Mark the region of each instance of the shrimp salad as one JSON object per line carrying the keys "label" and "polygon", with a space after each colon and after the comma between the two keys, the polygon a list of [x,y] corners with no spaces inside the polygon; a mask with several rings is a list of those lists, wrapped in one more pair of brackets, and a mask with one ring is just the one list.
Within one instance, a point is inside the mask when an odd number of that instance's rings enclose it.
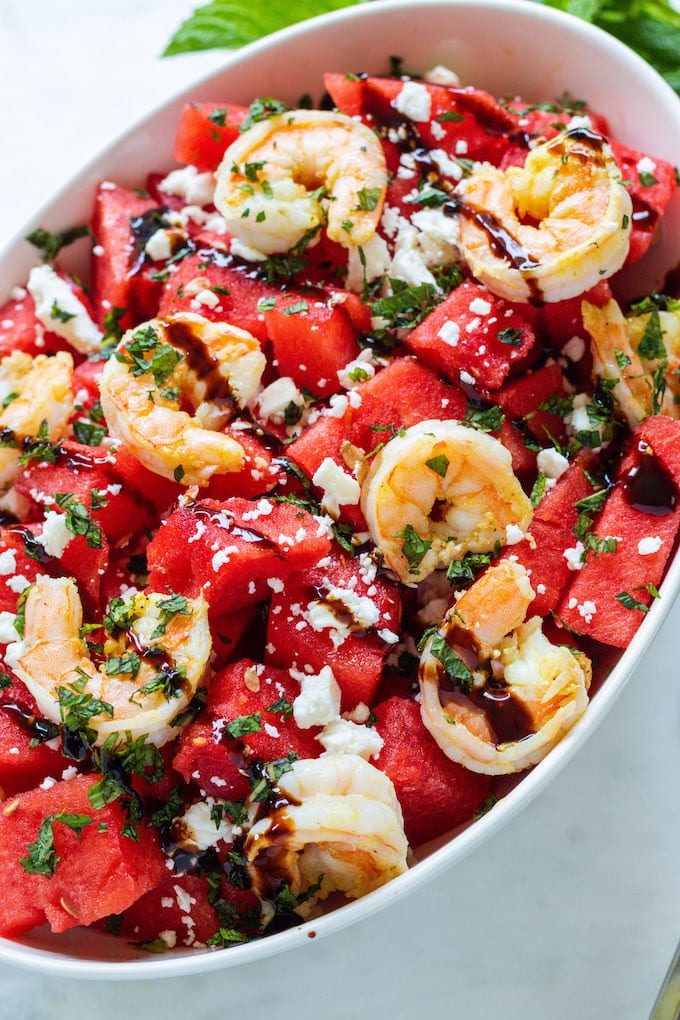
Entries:
{"label": "shrimp salad", "polygon": [[[441,65],[421,77],[328,73],[318,109],[290,109],[274,97],[256,98],[249,108],[217,101],[187,104],[176,128],[175,168],[160,167],[135,188],[101,180],[89,224],[32,233],[36,265],[13,289],[0,315],[0,858],[9,894],[0,904],[0,935],[16,938],[47,922],[55,932],[86,925],[148,952],[229,947],[290,926],[382,886],[488,810],[553,749],[576,722],[657,598],[680,524],[680,301],[671,276],[662,292],[624,301],[618,274],[644,256],[677,184],[673,166],[611,138],[604,115],[568,95],[535,106],[463,85]],[[87,284],[68,271],[68,245],[92,246]]]}

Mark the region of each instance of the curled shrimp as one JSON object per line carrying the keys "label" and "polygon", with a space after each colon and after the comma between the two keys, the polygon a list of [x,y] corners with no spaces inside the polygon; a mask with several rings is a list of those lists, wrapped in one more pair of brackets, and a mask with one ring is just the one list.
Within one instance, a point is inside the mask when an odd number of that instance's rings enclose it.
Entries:
{"label": "curled shrimp", "polygon": [[632,204],[607,140],[588,129],[576,128],[532,149],[523,167],[510,167],[504,171],[485,163],[477,164],[468,178],[463,180],[456,190],[460,200],[460,248],[474,276],[495,294],[512,301],[525,302],[531,300],[554,302],[577,296],[620,269],[628,253],[632,214]]}
{"label": "curled shrimp", "polygon": [[265,254],[286,252],[327,222],[328,237],[346,247],[365,245],[374,234],[381,215],[387,184],[387,171],[382,147],[376,134],[363,124],[341,113],[310,110],[294,110],[267,118],[247,130],[227,150],[216,175],[215,205],[225,218],[228,230],[245,244]]}
{"label": "curled shrimp", "polygon": [[[245,845],[248,872],[260,899],[267,900],[281,882],[286,882],[294,896],[298,897],[320,884],[314,894],[315,899],[325,899],[331,892],[340,892],[349,898],[357,898],[384,884],[406,870],[407,841],[404,832],[401,810],[391,780],[383,773],[355,754],[332,754],[316,759],[297,760],[277,781],[279,804],[270,815],[256,822],[248,834]],[[309,896],[297,910],[304,915],[308,913],[313,901]]]}
{"label": "curled shrimp", "polygon": [[527,611],[534,596],[525,568],[511,560],[504,560],[489,568],[457,601],[423,649],[420,666],[421,714],[425,725],[447,757],[473,771],[492,775],[515,773],[541,761],[586,710],[591,673],[590,660],[582,653],[575,653],[565,646],[555,646],[542,634],[542,620],[536,616],[525,622]]}
{"label": "curled shrimp", "polygon": [[104,645],[105,660],[99,666],[92,661],[81,633],[83,614],[77,587],[70,579],[40,576],[28,591],[25,606],[25,629],[23,643],[8,647],[7,662],[35,697],[40,714],[55,722],[63,721],[73,703],[86,712],[87,727],[96,732],[96,745],[102,745],[111,734],[124,731],[136,738],[144,734],[149,742],[160,746],[177,735],[173,720],[187,706],[203,677],[212,647],[205,598],[192,599],[159,593],[137,594],[115,603],[115,619],[122,629],[111,627],[114,634]]}
{"label": "curled shrimp", "polygon": [[[662,310],[625,317],[616,301],[612,299],[601,307],[582,301],[582,314],[584,325],[590,336],[594,372],[598,377],[616,381],[610,393],[632,429],[649,415],[661,413],[676,418],[680,415],[675,399],[680,393],[678,371],[680,367],[680,317],[676,312]],[[658,315],[658,321],[651,323],[652,315]]]}
{"label": "curled shrimp", "polygon": [[421,581],[439,567],[445,566],[471,552],[480,553],[492,550],[497,543],[505,544],[509,528],[515,528],[519,539],[529,526],[532,514],[531,504],[513,472],[511,454],[495,437],[456,422],[432,420],[416,424],[391,440],[376,454],[361,488],[361,505],[373,539],[388,566],[405,584]]}
{"label": "curled shrimp", "polygon": [[62,351],[51,357],[40,355],[33,358],[19,350],[0,361],[0,391],[4,400],[9,401],[0,414],[0,490],[5,491],[12,485],[19,471],[22,454],[30,451],[33,441],[53,443],[64,437],[73,409],[72,376],[73,372],[73,360],[70,354]]}
{"label": "curled shrimp", "polygon": [[[255,394],[265,365],[265,359],[255,338],[245,331],[224,323],[214,323],[192,313],[178,313],[162,319],[153,319],[127,332],[103,371],[100,384],[102,408],[111,434],[124,442],[140,462],[150,470],[167,478],[180,480],[187,485],[207,485],[212,475],[242,470],[245,452],[240,444],[220,431],[237,409],[242,409]],[[193,415],[180,408],[182,403],[193,407]]]}

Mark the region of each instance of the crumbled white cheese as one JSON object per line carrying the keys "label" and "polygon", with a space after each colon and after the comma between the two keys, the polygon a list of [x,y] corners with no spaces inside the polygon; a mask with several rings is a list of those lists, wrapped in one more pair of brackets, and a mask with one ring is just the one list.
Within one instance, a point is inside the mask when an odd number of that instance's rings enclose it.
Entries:
{"label": "crumbled white cheese", "polygon": [[416,122],[430,121],[431,111],[431,96],[426,86],[416,81],[405,81],[401,90],[394,101],[394,105],[398,112]]}
{"label": "crumbled white cheese", "polygon": [[0,575],[10,575],[15,573],[16,569],[16,554],[14,549],[8,549],[0,554]]}
{"label": "crumbled white cheese", "polygon": [[581,558],[585,550],[584,544],[578,540],[575,546],[564,550],[563,555],[570,570],[580,570],[584,565]]}
{"label": "crumbled white cheese", "polygon": [[476,297],[469,303],[469,310],[475,315],[485,316],[489,315],[492,309],[492,306],[490,302],[480,297]]}
{"label": "crumbled white cheese", "polygon": [[286,409],[292,404],[299,408],[305,408],[305,398],[291,377],[282,376],[263,389],[257,398],[257,407],[261,418],[281,424],[285,421]]}
{"label": "crumbled white cheese", "polygon": [[457,346],[460,338],[460,328],[457,322],[450,320],[445,321],[436,334],[443,342],[452,347]]}
{"label": "crumbled white cheese", "polygon": [[367,347],[354,359],[337,372],[338,381],[343,388],[350,390],[364,381],[366,381],[375,375],[375,367],[372,361],[373,355],[371,349]]}
{"label": "crumbled white cheese", "polygon": [[585,341],[580,336],[574,336],[562,346],[562,353],[574,363],[579,363],[585,352],[586,348]]}
{"label": "crumbled white cheese", "polygon": [[460,86],[460,80],[457,74],[452,70],[444,65],[438,64],[426,72],[424,76],[425,80],[429,83],[448,86],[456,88]]}
{"label": "crumbled white cheese", "polygon": [[663,543],[663,540],[658,536],[648,536],[641,539],[638,543],[638,554],[644,556],[653,554],[658,551]]}
{"label": "crumbled white cheese", "polygon": [[172,239],[173,235],[165,229],[161,228],[153,233],[145,244],[145,252],[153,261],[165,261],[172,257],[173,251]]}
{"label": "crumbled white cheese", "polygon": [[653,175],[657,168],[656,163],[648,156],[643,156],[636,165],[636,168],[639,174],[648,174]]}
{"label": "crumbled white cheese", "polygon": [[208,172],[199,173],[196,167],[190,165],[171,172],[159,183],[159,189],[167,194],[175,195],[184,199],[187,204],[191,205],[206,206],[213,202],[215,183],[214,173]]}
{"label": "crumbled white cheese", "polygon": [[181,829],[183,836],[194,844],[198,850],[203,850],[216,845],[219,841],[232,842],[232,825],[224,816],[216,826],[215,820],[211,817],[211,811],[215,804],[214,799],[209,797],[204,801],[199,801],[190,806],[181,818]]}
{"label": "crumbled white cheese", "polygon": [[75,536],[67,527],[65,515],[48,509],[45,513],[45,517],[42,534],[36,539],[43,547],[48,555],[60,559],[66,548]]}
{"label": "crumbled white cheese", "polygon": [[334,515],[339,514],[341,505],[358,505],[361,491],[358,481],[346,472],[329,457],[325,457],[312,479],[313,484],[323,490],[322,505],[328,512]]}
{"label": "crumbled white cheese", "polygon": [[539,471],[548,478],[553,479],[558,479],[569,468],[569,460],[553,447],[549,447],[538,452],[537,457],[537,466]]}
{"label": "crumbled white cheese", "polygon": [[316,738],[323,745],[326,754],[356,754],[368,760],[377,757],[382,749],[384,742],[379,733],[373,728],[357,724],[347,719],[338,718],[327,724],[321,734]]}
{"label": "crumbled white cheese", "polygon": [[17,594],[21,594],[31,583],[24,575],[16,575],[8,579],[5,583],[8,588]]}
{"label": "crumbled white cheese", "polygon": [[87,310],[66,281],[58,275],[51,266],[44,264],[33,268],[30,273],[27,286],[35,303],[35,311],[36,317],[45,329],[56,334],[66,341],[77,351],[84,354],[92,353],[99,348],[103,335],[101,331],[91,319]]}
{"label": "crumbled white cheese", "polygon": [[525,538],[524,533],[518,525],[514,524],[508,524],[506,527],[506,545],[514,545],[520,542]]}
{"label": "crumbled white cheese", "polygon": [[310,675],[291,669],[290,673],[301,685],[300,694],[293,700],[293,716],[297,725],[302,729],[307,729],[313,726],[324,726],[339,717],[341,697],[341,691],[330,666],[324,666],[317,675]]}
{"label": "crumbled white cheese", "polygon": [[220,299],[218,295],[210,289],[204,288],[197,293],[192,301],[192,305],[202,306],[213,309],[219,305]]}
{"label": "crumbled white cheese", "polygon": [[356,292],[361,292],[365,282],[370,283],[386,274],[390,268],[391,258],[386,242],[383,237],[376,233],[359,248],[353,246],[349,249],[347,273],[345,280],[345,287]]}
{"label": "crumbled white cheese", "polygon": [[3,610],[0,614],[0,644],[7,644],[19,642],[19,635],[15,628],[16,614]]}
{"label": "crumbled white cheese", "polygon": [[217,573],[224,564],[230,562],[231,555],[238,552],[238,546],[229,546],[220,550],[219,550],[213,555],[211,563],[213,572]]}

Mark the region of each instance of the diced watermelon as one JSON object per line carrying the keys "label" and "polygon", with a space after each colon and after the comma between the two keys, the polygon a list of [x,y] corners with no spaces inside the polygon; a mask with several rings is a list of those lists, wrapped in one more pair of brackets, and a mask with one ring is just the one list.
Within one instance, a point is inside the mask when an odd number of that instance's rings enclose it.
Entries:
{"label": "diced watermelon", "polygon": [[61,338],[51,331],[46,331],[35,315],[35,304],[30,294],[26,293],[24,297],[12,299],[0,308],[0,358],[4,358],[17,349],[33,356],[64,350],[74,354],[73,348]]}
{"label": "diced watermelon", "polygon": [[469,771],[446,757],[422,723],[419,707],[414,701],[395,696],[375,707],[376,729],[384,741],[384,746],[373,764],[387,775],[393,783],[403,814],[405,832],[411,846],[416,847],[471,819],[489,794],[490,786],[489,777]]}
{"label": "diced watermelon", "polygon": [[143,253],[138,248],[132,222],[157,208],[155,200],[105,181],[99,187],[96,194],[94,212],[91,226],[98,254],[93,256],[93,304],[97,320],[102,326],[107,315],[115,309],[124,309],[126,313],[120,319],[121,327],[127,328],[154,316],[162,285],[142,278],[140,260]]}
{"label": "diced watermelon", "polygon": [[[401,612],[401,597],[398,587],[376,576],[372,565],[334,553],[320,566],[289,578],[283,590],[274,594],[270,608],[267,641],[267,661],[279,666],[319,672],[325,664],[330,666],[341,689],[343,709],[351,710],[360,702],[371,705],[380,679],[383,661],[394,635],[398,634]],[[358,613],[374,613],[376,620],[365,626],[352,610],[352,597],[362,600]],[[321,621],[316,612],[318,608],[329,610]],[[344,625],[349,618],[349,632]]]}
{"label": "diced watermelon", "polygon": [[[188,725],[180,737],[180,748],[174,763],[175,769],[189,782],[192,778],[209,795],[219,799],[238,800],[249,794],[251,784],[247,772],[257,761],[266,762],[283,758],[291,751],[301,758],[317,757],[323,749],[315,738],[319,727],[303,730],[298,727],[285,704],[290,706],[299,692],[299,685],[286,670],[265,666],[245,659],[229,666],[212,679],[205,710],[198,719]],[[259,722],[253,720],[253,726],[261,726],[260,730],[232,738],[225,729],[229,724],[259,712]]]}
{"label": "diced watermelon", "polygon": [[63,757],[60,750],[47,746],[44,742],[32,746],[33,739],[48,736],[53,731],[51,726],[46,727],[37,721],[38,712],[34,698],[22,682],[14,676],[10,686],[0,691],[0,794],[3,799],[18,792],[32,789],[48,777],[54,780],[60,778],[63,770],[74,763]]}
{"label": "diced watermelon", "polygon": [[290,504],[273,504],[266,500],[255,502],[235,498],[221,502],[206,500],[178,509],[165,521],[148,547],[149,585],[152,590],[163,591],[169,586],[192,598],[202,590],[209,604],[225,615],[268,598],[292,571],[308,569],[327,553],[331,542],[320,530],[318,522],[304,511]]}
{"label": "diced watermelon", "polygon": [[[78,925],[87,925],[110,914],[120,913],[167,876],[165,860],[154,832],[141,825],[137,841],[121,834],[125,816],[117,801],[94,811],[87,794],[92,784],[102,777],[94,773],[58,783],[46,790],[38,789],[22,793],[3,804],[0,810],[0,861],[7,888],[11,888],[13,895],[4,897],[0,905],[0,934],[13,937],[47,921],[56,933]],[[36,842],[43,822],[54,815],[51,831],[57,859],[54,874],[31,874],[20,861],[31,856],[30,846]],[[79,835],[60,819],[59,815],[85,815],[90,820]]]}
{"label": "diced watermelon", "polygon": [[202,493],[207,498],[222,500],[237,496],[248,499],[253,499],[272,490],[282,479],[282,468],[275,462],[271,449],[260,439],[255,431],[227,426],[223,431],[240,443],[245,452],[244,466],[241,471],[212,476],[208,485]]}
{"label": "diced watermelon", "polygon": [[617,538],[616,552],[589,553],[585,565],[574,574],[557,611],[560,620],[579,633],[619,648],[626,648],[643,620],[646,610],[652,600],[654,591],[660,583],[680,525],[680,507],[678,493],[680,461],[676,449],[680,436],[680,422],[663,416],[649,417],[634,431],[631,451],[621,463],[616,482],[593,529],[595,535],[602,540],[610,536]]}
{"label": "diced watermelon", "polygon": [[[169,948],[205,946],[209,939],[217,933],[221,925],[217,914],[209,898],[211,888],[206,877],[199,874],[174,875],[170,874],[154,889],[144,895],[122,914],[117,934],[131,943],[149,944],[161,938]],[[256,896],[250,890],[236,888],[223,878],[219,885],[219,898],[233,909],[234,918],[230,928],[252,930],[252,920],[244,925],[239,920],[240,915],[259,906]]]}
{"label": "diced watermelon", "polygon": [[[249,332],[264,344],[268,337],[263,313],[259,308],[260,303],[267,300],[276,301],[280,296],[280,289],[265,282],[259,276],[257,267],[213,249],[206,249],[186,257],[179,263],[165,285],[159,308],[159,315],[163,316],[171,312],[184,311],[198,312],[205,317],[215,321],[227,321]],[[214,308],[196,303],[196,296],[203,290],[211,290],[220,297],[219,304]]]}
{"label": "diced watermelon", "polygon": [[630,264],[640,258],[649,247],[659,219],[677,185],[674,166],[661,159],[651,159],[643,154],[617,142],[611,141],[612,152],[619,166],[623,181],[630,182],[629,189],[633,205],[630,246],[626,264]]}
{"label": "diced watermelon", "polygon": [[323,77],[324,85],[335,105],[339,110],[349,116],[358,116],[362,114],[364,102],[364,81],[356,76],[333,72],[326,72]]}
{"label": "diced watermelon", "polygon": [[559,397],[565,395],[563,376],[559,364],[555,363],[538,369],[512,381],[494,394],[494,402],[500,406],[509,419],[525,419],[529,431],[545,445],[549,445],[553,439],[560,443],[566,440],[564,421],[560,415],[541,410],[539,405],[548,401],[551,396]]}
{"label": "diced watermelon", "polygon": [[23,468],[15,484],[16,490],[31,500],[36,508],[53,509],[54,494],[72,494],[90,510],[93,490],[105,496],[106,505],[91,510],[91,515],[111,542],[154,527],[160,510],[167,508],[180,491],[180,487],[148,471],[122,446],[114,453],[107,449],[89,447],[70,441],[62,443],[55,463],[30,464]]}
{"label": "diced watermelon", "polygon": [[265,325],[272,344],[279,374],[292,378],[298,386],[304,386],[320,397],[328,397],[341,389],[337,373],[360,354],[353,323],[343,304],[334,304],[332,300],[323,301],[291,295],[278,298],[276,307],[265,312]]}
{"label": "diced watermelon", "polygon": [[193,165],[200,171],[215,170],[221,161],[227,147],[239,137],[239,126],[247,116],[248,107],[214,102],[195,102],[185,104],[179,118],[174,147],[174,157],[177,162]]}
{"label": "diced watermelon", "polygon": [[251,627],[255,625],[256,609],[253,605],[231,613],[222,614],[215,610],[210,614],[209,619],[213,645],[211,656],[211,666],[214,671],[222,670],[230,660],[240,657],[240,652],[242,640]]}
{"label": "diced watermelon", "polygon": [[581,453],[567,470],[544,496],[535,509],[527,539],[503,549],[501,558],[514,557],[530,572],[530,580],[536,596],[528,610],[528,616],[538,615],[544,617],[556,610],[572,576],[572,572],[564,555],[566,549],[575,549],[577,540],[572,530],[577,520],[579,512],[574,504],[592,494],[594,490],[585,473],[593,469],[595,458],[590,452]]}
{"label": "diced watermelon", "polygon": [[442,372],[453,381],[472,381],[484,390],[495,390],[502,386],[512,371],[524,362],[534,346],[535,338],[533,329],[517,308],[510,303],[489,293],[486,289],[471,281],[466,281],[448,295],[407,337],[405,342],[410,350],[436,371]]}
{"label": "diced watermelon", "polygon": [[[18,596],[25,587],[35,581],[37,574],[44,571],[40,561],[34,557],[41,554],[40,547],[35,548],[34,541],[35,535],[32,527],[19,526],[14,528],[3,528],[1,532],[0,549],[0,612],[16,612]],[[27,547],[35,556],[28,556]]]}

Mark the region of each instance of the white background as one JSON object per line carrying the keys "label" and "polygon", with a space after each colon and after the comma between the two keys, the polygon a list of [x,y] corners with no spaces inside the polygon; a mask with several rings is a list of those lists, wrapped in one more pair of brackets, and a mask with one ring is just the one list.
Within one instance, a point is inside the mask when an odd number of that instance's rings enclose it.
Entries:
{"label": "white background", "polygon": [[[597,733],[547,789],[498,835],[423,890],[361,924],[278,957],[235,970],[158,982],[88,983],[36,976],[0,964],[0,1019],[29,1020],[191,1016],[207,1020],[235,1016],[336,1020],[384,1015],[396,1020],[415,1017],[475,1020],[498,1017],[522,1020],[645,1020],[680,934],[680,813],[677,806],[680,757],[680,673],[674,640],[680,629],[680,606],[675,607],[646,659]],[[171,92],[215,69],[226,58],[215,52],[161,61],[157,57],[173,30],[194,6],[190,0],[0,0],[0,247],[97,149]]]}

